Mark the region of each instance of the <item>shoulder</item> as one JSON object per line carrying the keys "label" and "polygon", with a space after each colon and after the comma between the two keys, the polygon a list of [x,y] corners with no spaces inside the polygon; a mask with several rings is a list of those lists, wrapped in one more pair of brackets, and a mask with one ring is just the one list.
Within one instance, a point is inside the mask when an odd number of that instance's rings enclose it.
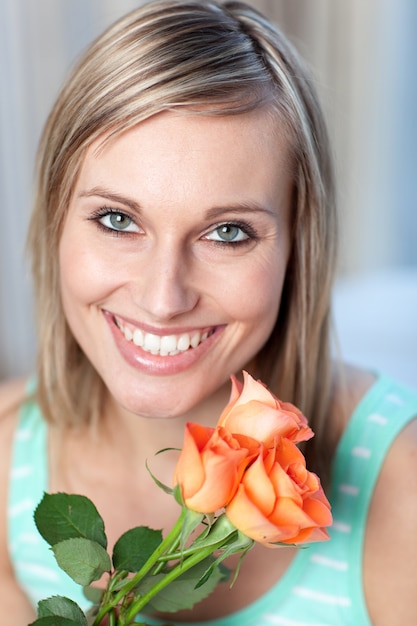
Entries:
{"label": "shoulder", "polygon": [[373,623],[383,626],[395,623],[417,623],[417,573],[415,565],[417,561],[417,540],[415,530],[417,526],[417,419],[413,419],[398,436],[391,447],[383,465],[372,500],[367,524],[364,559],[364,580],[366,596]]}
{"label": "shoulder", "polygon": [[15,379],[13,380],[0,382],[0,471],[2,475],[4,468],[3,466],[5,461],[8,462],[11,441],[20,407],[25,397],[25,389],[27,383],[25,379]]}
{"label": "shoulder", "polygon": [[[381,513],[389,512],[389,523],[397,536],[399,530],[412,520],[414,531],[417,526],[417,411],[416,416],[403,429],[395,439],[389,450],[384,462],[379,476],[371,505],[370,518],[370,523],[375,522],[375,530],[379,528],[375,521],[379,518]],[[414,541],[417,548],[417,537]]]}
{"label": "shoulder", "polygon": [[417,560],[417,539],[415,531],[417,527],[417,414],[415,419],[408,423],[395,439],[386,456],[378,479],[371,503],[366,530],[364,561],[364,581],[367,600],[373,623],[383,626],[395,623],[417,623],[417,597],[415,591],[417,587],[417,571],[415,567]]}
{"label": "shoulder", "polygon": [[26,381],[22,379],[0,382],[0,510],[4,507],[4,503],[8,487],[8,480],[11,456],[12,442],[20,407],[25,397],[25,393]]}
{"label": "shoulder", "polygon": [[[27,383],[26,379],[13,379],[15,380],[4,381],[0,382],[0,450],[9,446],[9,438],[13,432],[20,407],[25,398],[26,392],[25,392]],[[2,453],[1,457],[5,456]]]}
{"label": "shoulder", "polygon": [[5,513],[5,506],[7,498],[13,438],[15,430],[20,407],[25,397],[25,392],[26,380],[19,379],[0,383],[0,516],[4,517]]}
{"label": "shoulder", "polygon": [[[373,493],[366,523],[363,562],[363,579],[366,602],[372,623],[378,626],[391,626],[398,623],[411,624],[417,623],[417,570],[415,566],[417,559],[417,539],[415,531],[417,527],[417,402],[412,399],[406,410],[415,405],[416,415],[410,414],[411,420],[404,426],[399,422],[400,431],[390,443],[382,464]],[[377,381],[373,374],[348,366],[343,366],[337,378],[335,400],[339,437],[346,428],[353,413]],[[379,402],[378,393],[374,395],[375,403],[383,402],[384,391]],[[392,396],[397,390],[394,384]],[[402,388],[399,384],[397,389],[401,393]],[[394,403],[392,410],[396,408]]]}
{"label": "shoulder", "polygon": [[0,421],[2,421],[2,417],[17,411],[16,410],[24,399],[27,383],[27,379],[23,378],[13,379],[4,381],[0,381]]}

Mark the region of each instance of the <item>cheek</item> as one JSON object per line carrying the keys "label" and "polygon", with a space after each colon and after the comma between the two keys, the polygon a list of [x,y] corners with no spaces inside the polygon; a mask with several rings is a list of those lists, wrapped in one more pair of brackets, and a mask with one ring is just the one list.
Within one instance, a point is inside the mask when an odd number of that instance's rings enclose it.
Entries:
{"label": "cheek", "polygon": [[65,239],[60,247],[59,255],[61,292],[64,306],[66,310],[73,304],[86,301],[87,295],[91,293],[92,282],[91,279],[91,266],[89,267],[83,254],[79,255],[77,247],[70,247],[65,245]]}
{"label": "cheek", "polygon": [[225,290],[225,301],[228,305],[229,311],[235,318],[244,321],[256,323],[259,327],[259,331],[268,335],[274,324],[278,313],[285,273],[285,263],[277,261],[272,262],[255,264],[242,274],[235,276],[230,276],[229,288]]}
{"label": "cheek", "polygon": [[64,233],[59,246],[59,259],[61,290],[65,308],[77,304],[89,304],[101,300],[107,292],[113,288],[115,277],[115,268],[105,253],[98,254],[91,245],[79,238],[70,237],[70,233]]}

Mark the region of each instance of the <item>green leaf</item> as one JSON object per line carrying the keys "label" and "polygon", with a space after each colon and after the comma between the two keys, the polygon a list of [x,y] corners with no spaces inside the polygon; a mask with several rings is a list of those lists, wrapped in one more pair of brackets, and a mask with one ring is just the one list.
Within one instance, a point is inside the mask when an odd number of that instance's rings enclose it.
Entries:
{"label": "green leaf", "polygon": [[99,543],[103,548],[107,548],[107,540],[104,529],[104,523],[94,504],[85,496],[61,493],[49,494],[45,493],[34,514],[35,523],[42,537],[52,546],[57,543],[68,539],[81,537]]}
{"label": "green leaf", "polygon": [[[169,495],[173,495],[173,488],[169,487],[157,479],[153,473],[151,471],[148,464],[147,460],[145,462],[146,468],[151,477],[157,486]],[[170,448],[166,448],[166,449],[160,451],[155,454],[159,454],[168,450],[170,450]]]}
{"label": "green leaf", "polygon": [[28,626],[83,626],[83,622],[74,621],[64,617],[58,616],[47,616],[38,619],[34,622],[33,622]]}
{"label": "green leaf", "polygon": [[[165,612],[175,612],[182,609],[190,609],[196,604],[211,594],[219,583],[224,579],[224,574],[221,568],[215,567],[211,576],[202,586],[196,588],[197,583],[212,564],[214,558],[208,557],[173,581],[156,595],[148,604],[146,608],[150,608],[156,611]],[[148,589],[152,587],[159,578],[163,578],[163,574],[155,576],[151,576],[143,581],[139,588],[140,594],[145,593]]]}
{"label": "green leaf", "polygon": [[59,616],[73,621],[83,626],[87,626],[87,620],[82,610],[74,601],[62,596],[54,596],[40,601],[38,604],[38,617],[40,618],[50,616]]}
{"label": "green leaf", "polygon": [[233,554],[237,554],[240,553],[240,558],[235,571],[231,586],[232,587],[239,573],[241,564],[243,559],[249,551],[254,545],[256,542],[239,531],[236,531],[236,534],[232,534],[228,537],[228,541],[223,545],[221,554],[216,559],[210,567],[206,571],[200,580],[197,584],[197,587],[205,583],[206,580],[211,576],[213,568],[221,565],[224,560]]}
{"label": "green leaf", "polygon": [[101,600],[103,596],[104,590],[96,587],[90,586],[84,586],[83,591],[84,595],[88,601],[89,600],[93,605],[99,605]]}
{"label": "green leaf", "polygon": [[[204,518],[204,514],[198,513],[189,509],[185,509],[185,515],[181,531],[180,542],[180,546],[182,550],[185,546],[187,541],[196,528],[197,528]],[[208,533],[206,530],[204,534]]]}
{"label": "green leaf", "polygon": [[52,548],[59,566],[76,582],[81,585],[88,585],[92,582],[101,578],[104,573],[111,571],[111,563],[109,555],[103,547],[96,542],[83,538],[74,538],[59,542]]}
{"label": "green leaf", "polygon": [[126,570],[130,572],[137,572],[145,563],[162,541],[162,532],[141,526],[129,530],[122,535],[115,544],[113,554],[113,564],[115,569],[122,570]]}
{"label": "green leaf", "polygon": [[227,538],[229,542],[237,536],[238,532],[235,526],[233,526],[225,514],[221,514],[212,525],[208,534],[199,538],[194,542],[194,546],[200,545],[205,546],[214,545],[220,542],[225,542]]}

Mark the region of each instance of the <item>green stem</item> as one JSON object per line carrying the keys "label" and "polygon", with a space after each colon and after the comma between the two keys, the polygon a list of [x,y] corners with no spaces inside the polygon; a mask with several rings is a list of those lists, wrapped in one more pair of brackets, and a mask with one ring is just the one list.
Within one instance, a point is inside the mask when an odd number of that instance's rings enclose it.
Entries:
{"label": "green stem", "polygon": [[211,544],[205,548],[201,547],[200,550],[194,553],[176,566],[161,579],[145,594],[132,602],[126,614],[126,618],[127,624],[131,624],[130,620],[133,620],[139,612],[152,598],[173,581],[188,570],[209,556],[215,551],[222,547],[225,539],[221,539],[217,544]]}
{"label": "green stem", "polygon": [[122,580],[127,578],[128,574],[128,571],[124,570],[119,570],[115,571],[110,580],[107,588],[109,592],[114,592],[115,589],[117,585],[119,585]]}
{"label": "green stem", "polygon": [[[179,535],[176,540],[172,544],[170,549],[167,553],[160,556],[158,560],[160,562],[155,566],[154,574],[158,574],[165,566],[165,564],[171,560],[175,560],[182,556],[182,552],[175,552],[180,544],[181,539]],[[174,554],[176,556],[170,556]],[[180,555],[177,557],[176,555]]]}
{"label": "green stem", "polygon": [[108,602],[103,604],[100,608],[92,626],[99,626],[104,617],[115,607],[119,604],[124,597],[129,593],[152,568],[162,555],[166,552],[170,550],[172,546],[177,546],[177,540],[181,533],[184,518],[187,510],[183,508],[179,517],[171,530],[142,567],[133,577],[128,579],[120,591]]}

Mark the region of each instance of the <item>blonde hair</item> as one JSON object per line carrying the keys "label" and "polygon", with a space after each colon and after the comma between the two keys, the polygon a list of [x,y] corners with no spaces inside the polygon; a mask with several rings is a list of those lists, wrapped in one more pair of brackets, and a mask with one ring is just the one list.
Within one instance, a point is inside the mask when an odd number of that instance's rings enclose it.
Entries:
{"label": "blonde hair", "polygon": [[281,309],[272,335],[257,357],[255,373],[281,398],[295,403],[306,413],[315,430],[318,449],[326,433],[324,423],[330,389],[329,312],[330,291],[333,275],[336,233],[332,168],[325,125],[309,74],[296,52],[280,31],[252,7],[240,2],[156,0],[123,17],[93,42],[66,82],[48,119],[39,147],[37,195],[30,226],[29,241],[32,256],[39,330],[38,399],[46,419],[69,424],[83,424],[99,413],[105,387],[76,342],[66,322],[61,304],[57,252],[66,211],[87,147],[106,133],[110,138],[161,111],[184,107],[206,114],[235,115],[262,107],[273,110],[279,123],[291,140],[294,164],[294,199],[292,229],[292,251],[285,283]]}

